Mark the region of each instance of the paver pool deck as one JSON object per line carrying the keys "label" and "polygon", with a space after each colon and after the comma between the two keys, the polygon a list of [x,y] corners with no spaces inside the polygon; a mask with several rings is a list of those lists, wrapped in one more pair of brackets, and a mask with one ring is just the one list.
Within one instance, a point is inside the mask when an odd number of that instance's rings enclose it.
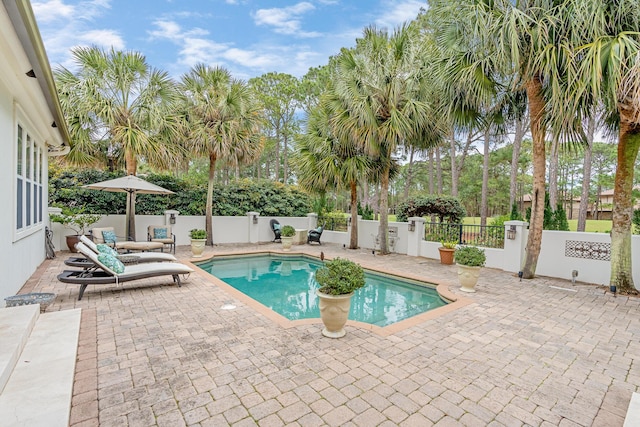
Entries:
{"label": "paver pool deck", "polygon": [[[373,256],[370,250],[346,250],[334,244],[294,246],[293,252],[350,258],[364,266],[397,274],[411,274],[442,285],[455,295],[469,300],[467,305],[418,322],[386,335],[350,325],[343,339],[322,338],[320,322],[284,327],[216,284],[207,274],[196,272],[178,287],[165,278],[153,278],[117,285],[90,286],[81,301],[77,301],[78,287],[58,282],[55,277],[63,268],[68,253],[62,252],[54,259],[45,261],[20,292],[55,292],[58,296],[47,312],[81,307],[83,312],[71,415],[71,426],[317,426],[608,426],[622,426],[632,393],[640,390],[640,299],[613,295],[596,286],[543,277],[521,281],[513,274],[484,267],[474,295],[459,292],[455,266],[443,266],[436,260],[399,255]],[[204,256],[251,251],[280,251],[280,244],[220,245],[206,250]],[[178,247],[177,256],[186,263],[191,258],[188,246]],[[229,302],[237,306],[233,311],[220,308]]]}

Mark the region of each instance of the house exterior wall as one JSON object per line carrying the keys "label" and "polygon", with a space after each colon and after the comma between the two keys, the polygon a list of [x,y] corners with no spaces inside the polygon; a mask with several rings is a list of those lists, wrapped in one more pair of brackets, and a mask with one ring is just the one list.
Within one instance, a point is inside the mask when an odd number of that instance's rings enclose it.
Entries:
{"label": "house exterior wall", "polygon": [[[46,213],[47,199],[47,145],[62,145],[63,141],[58,129],[51,127],[53,114],[37,79],[26,76],[26,72],[37,67],[30,63],[25,50],[3,1],[0,7],[0,87],[0,145],[3,154],[0,158],[0,182],[2,205],[0,212],[0,269],[2,276],[0,283],[0,307],[4,306],[4,298],[16,294],[45,258],[45,236],[44,227],[47,223]],[[17,125],[22,125],[36,143],[40,153],[37,170],[45,170],[38,182],[42,189],[34,202],[42,206],[42,217],[17,232]]]}

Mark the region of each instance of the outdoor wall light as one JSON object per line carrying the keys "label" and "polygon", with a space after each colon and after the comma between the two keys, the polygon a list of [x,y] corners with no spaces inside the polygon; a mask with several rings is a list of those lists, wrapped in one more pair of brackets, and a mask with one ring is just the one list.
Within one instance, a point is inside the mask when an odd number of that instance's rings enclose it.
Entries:
{"label": "outdoor wall light", "polygon": [[507,231],[507,239],[514,240],[516,236],[516,226],[514,225],[510,225],[510,227]]}
{"label": "outdoor wall light", "polygon": [[408,226],[408,230],[413,232],[415,229],[416,224],[415,220],[413,220],[409,222]]}
{"label": "outdoor wall light", "polygon": [[172,225],[176,223],[176,215],[173,213],[171,213],[169,219],[170,224],[172,224]]}
{"label": "outdoor wall light", "polygon": [[36,75],[33,69],[29,70],[29,71],[25,73],[28,77],[35,78],[36,78]]}
{"label": "outdoor wall light", "polygon": [[350,215],[348,218],[347,216],[347,225],[350,226],[351,226],[352,219]]}
{"label": "outdoor wall light", "polygon": [[253,224],[258,224],[258,216],[257,214],[253,214],[252,216],[252,220]]}

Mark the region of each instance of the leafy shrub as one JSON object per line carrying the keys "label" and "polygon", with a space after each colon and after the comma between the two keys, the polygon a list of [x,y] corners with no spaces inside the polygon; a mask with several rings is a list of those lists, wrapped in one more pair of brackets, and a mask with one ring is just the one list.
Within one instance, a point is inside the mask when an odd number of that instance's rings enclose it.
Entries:
{"label": "leafy shrub", "polygon": [[485,265],[486,259],[485,251],[475,246],[462,246],[457,248],[454,254],[454,259],[457,264],[468,266],[474,266],[481,267]]}
{"label": "leafy shrub", "polygon": [[316,270],[315,277],[320,286],[319,291],[326,294],[333,295],[342,295],[351,293],[365,285],[364,271],[360,265],[352,261],[341,258],[336,258],[326,262],[322,268]]}
{"label": "leafy shrub", "polygon": [[465,209],[457,198],[445,196],[428,196],[421,198],[411,199],[399,204],[396,213],[398,222],[406,222],[408,218],[413,216],[420,217],[428,215],[434,215],[438,217],[440,222],[460,223],[466,214]]}
{"label": "leafy shrub", "polygon": [[189,237],[192,239],[206,239],[207,235],[207,234],[206,230],[200,229],[191,229],[189,233]]}
{"label": "leafy shrub", "polygon": [[293,237],[295,234],[295,229],[293,226],[289,225],[284,225],[281,230],[281,236],[284,237]]}

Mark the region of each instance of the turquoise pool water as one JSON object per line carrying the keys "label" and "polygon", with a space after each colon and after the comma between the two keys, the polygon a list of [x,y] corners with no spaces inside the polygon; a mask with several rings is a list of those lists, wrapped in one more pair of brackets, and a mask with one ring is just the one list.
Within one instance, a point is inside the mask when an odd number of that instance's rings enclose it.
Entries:
{"label": "turquoise pool water", "polygon": [[[323,264],[316,259],[303,256],[285,256],[271,255],[219,257],[197,264],[199,268],[215,276],[224,282],[290,320],[295,320],[320,317],[316,292],[318,285],[314,278],[314,272]],[[426,287],[407,279],[398,279],[364,270],[367,286],[356,291],[352,299],[349,319],[383,327],[447,304],[439,295],[434,288]]]}

